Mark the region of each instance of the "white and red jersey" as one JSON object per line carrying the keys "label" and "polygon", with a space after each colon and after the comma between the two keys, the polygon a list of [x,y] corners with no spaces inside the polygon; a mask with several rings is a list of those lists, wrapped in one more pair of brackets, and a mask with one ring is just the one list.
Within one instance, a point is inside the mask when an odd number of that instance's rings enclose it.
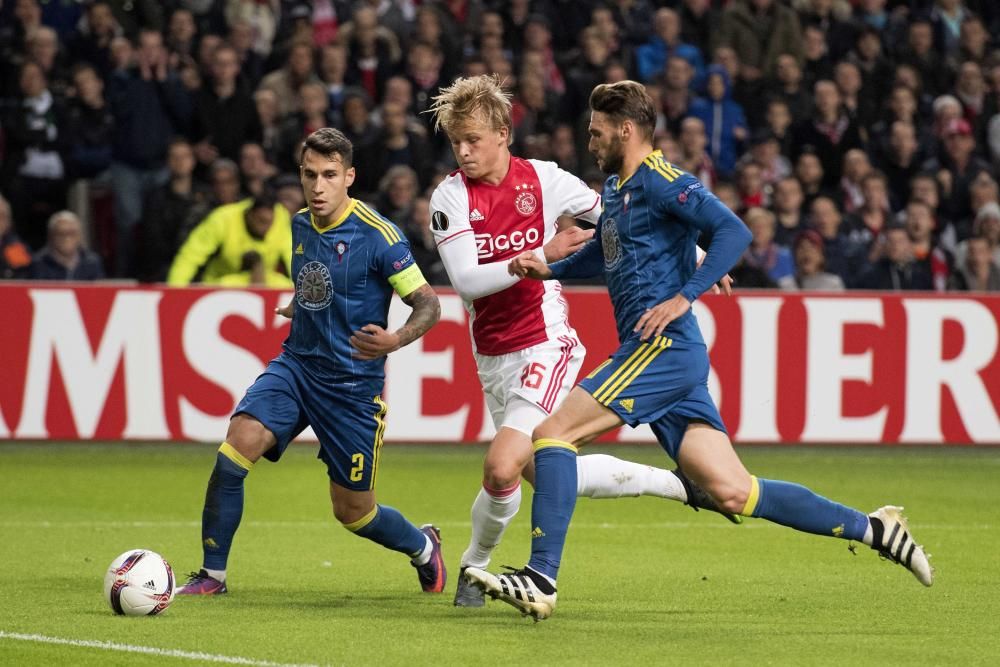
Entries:
{"label": "white and red jersey", "polygon": [[557,219],[565,214],[596,224],[600,211],[600,197],[578,178],[559,168],[555,163],[512,157],[508,172],[501,184],[493,185],[468,179],[459,170],[451,174],[435,189],[430,202],[433,235],[453,286],[462,297],[470,314],[474,350],[477,354],[494,356],[514,352],[573,333],[568,322],[568,309],[561,295],[561,285],[556,281],[521,280],[507,273],[507,263],[525,250],[538,250],[557,233]]}

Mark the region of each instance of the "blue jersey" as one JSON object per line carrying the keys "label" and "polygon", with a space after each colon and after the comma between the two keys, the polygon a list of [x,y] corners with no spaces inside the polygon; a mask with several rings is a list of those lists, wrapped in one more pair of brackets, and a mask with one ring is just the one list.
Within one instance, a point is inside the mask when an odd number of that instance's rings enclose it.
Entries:
{"label": "blue jersey", "polygon": [[[633,175],[621,182],[616,174],[607,180],[603,192],[603,209],[594,239],[577,253],[551,265],[554,278],[587,277],[603,269],[614,309],[619,339],[624,343],[645,311],[681,293],[691,302],[724,276],[740,257],[750,240],[750,234],[744,224],[697,179],[664,160],[660,151],[653,151]],[[704,344],[693,311],[668,324],[665,335]],[[702,233],[712,236],[712,243],[702,267],[696,267],[696,242]]]}
{"label": "blue jersey", "polygon": [[282,347],[320,382],[384,381],[384,358],[367,361],[353,359],[349,340],[353,332],[368,324],[386,327],[390,301],[394,290],[404,297],[425,283],[410,250],[409,243],[397,227],[360,201],[353,199],[340,219],[323,228],[318,227],[307,208],[296,214],[292,222],[292,275],[295,285],[295,310],[290,332]]}

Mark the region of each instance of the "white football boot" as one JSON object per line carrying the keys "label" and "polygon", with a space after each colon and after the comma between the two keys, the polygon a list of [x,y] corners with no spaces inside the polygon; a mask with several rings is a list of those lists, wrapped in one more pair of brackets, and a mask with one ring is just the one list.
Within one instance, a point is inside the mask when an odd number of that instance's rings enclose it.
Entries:
{"label": "white football boot", "polygon": [[872,549],[878,551],[881,557],[906,567],[925,586],[932,586],[934,571],[923,548],[914,541],[908,530],[907,522],[902,513],[903,507],[885,506],[868,515],[873,531]]}
{"label": "white football boot", "polygon": [[525,569],[513,570],[508,573],[496,575],[474,567],[466,567],[463,575],[469,583],[475,586],[494,599],[498,599],[515,607],[524,615],[531,615],[536,622],[548,618],[554,611],[557,596],[554,587],[551,593],[544,593],[532,579]]}

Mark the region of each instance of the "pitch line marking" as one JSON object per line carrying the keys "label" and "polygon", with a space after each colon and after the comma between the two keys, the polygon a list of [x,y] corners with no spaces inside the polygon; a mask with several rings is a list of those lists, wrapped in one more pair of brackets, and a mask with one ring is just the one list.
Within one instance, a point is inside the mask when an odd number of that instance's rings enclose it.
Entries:
{"label": "pitch line marking", "polygon": [[9,632],[0,630],[0,639],[18,640],[39,643],[71,646],[85,648],[133,653],[200,661],[261,667],[318,667],[314,665],[270,662],[237,656],[229,656],[209,653],[123,644],[115,642],[94,640],[82,640],[48,636],[44,635]]}

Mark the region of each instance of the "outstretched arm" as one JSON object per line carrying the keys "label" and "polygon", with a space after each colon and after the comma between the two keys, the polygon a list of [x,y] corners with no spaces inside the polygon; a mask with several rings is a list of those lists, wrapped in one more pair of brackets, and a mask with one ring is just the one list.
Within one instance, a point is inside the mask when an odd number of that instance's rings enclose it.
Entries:
{"label": "outstretched arm", "polygon": [[433,289],[425,283],[402,298],[402,300],[413,309],[406,322],[394,332],[389,332],[375,324],[369,324],[354,332],[350,339],[350,343],[355,350],[354,357],[363,360],[370,360],[387,355],[409,344],[426,333],[440,319],[440,304],[437,296]]}

